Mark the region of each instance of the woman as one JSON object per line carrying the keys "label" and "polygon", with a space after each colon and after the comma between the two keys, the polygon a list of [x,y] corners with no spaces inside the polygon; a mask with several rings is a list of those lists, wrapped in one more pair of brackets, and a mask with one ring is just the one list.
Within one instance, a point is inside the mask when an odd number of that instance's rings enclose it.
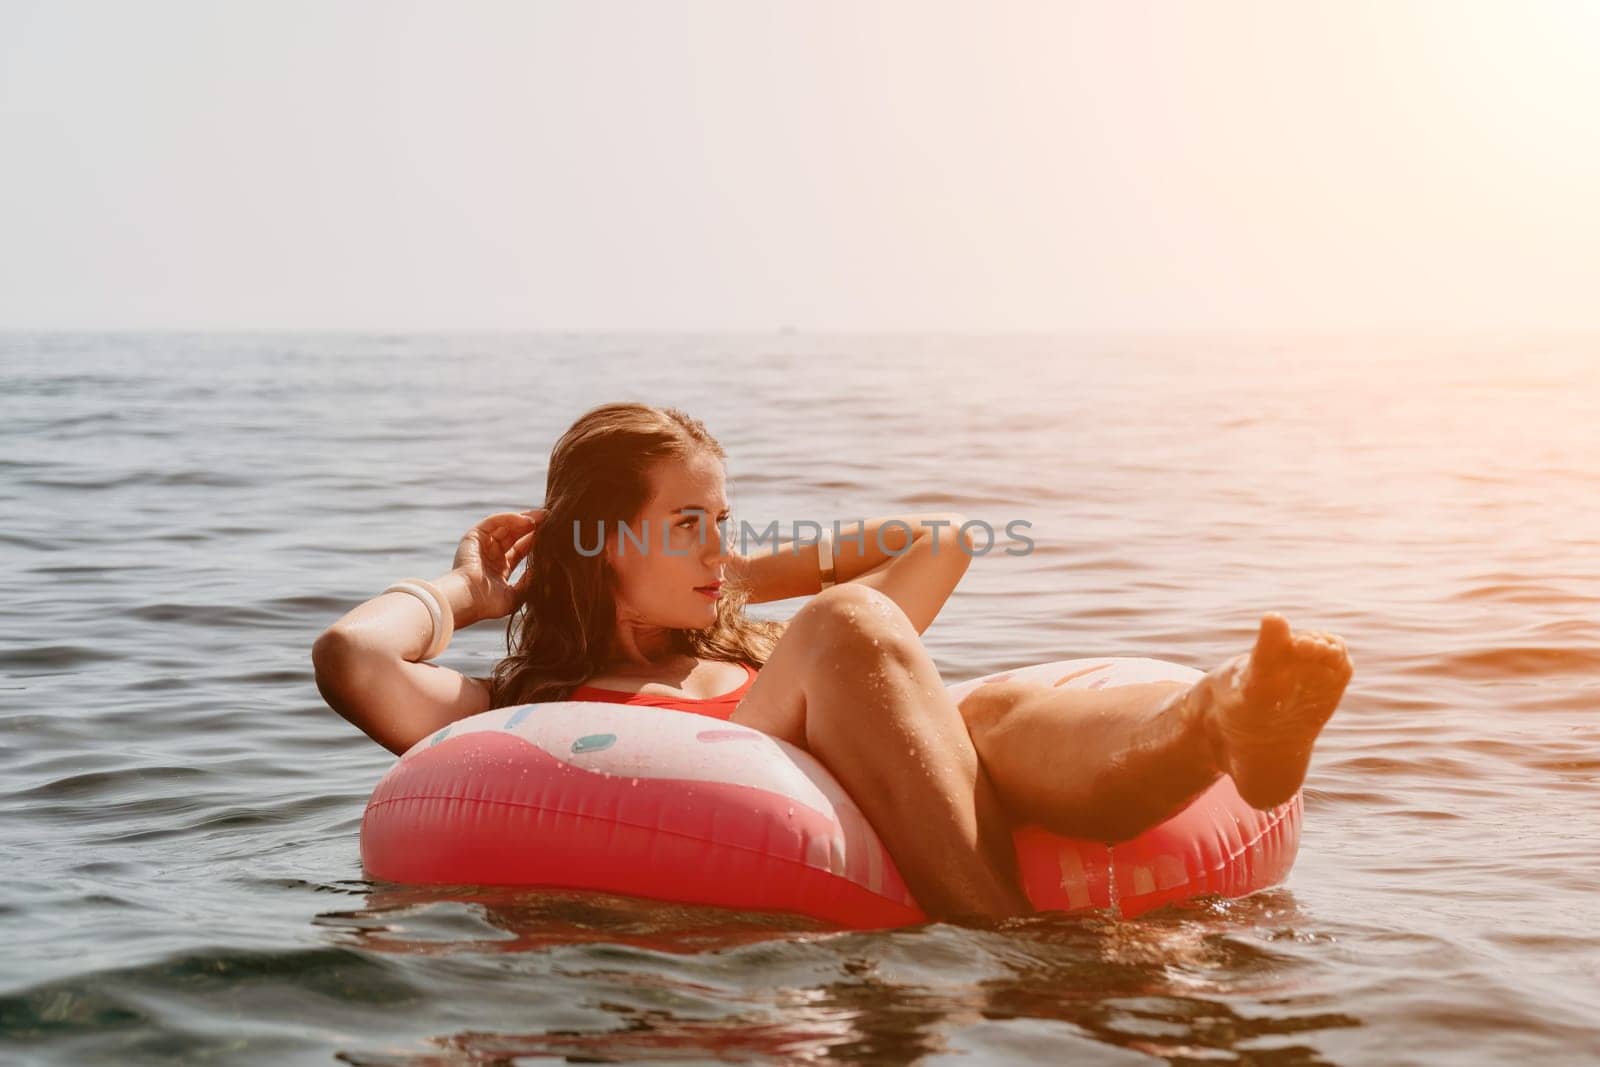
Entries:
{"label": "woman", "polygon": [[[747,554],[732,549],[722,449],[700,422],[675,409],[616,402],[586,412],[558,441],[550,458],[544,509],[491,515],[462,538],[451,570],[423,589],[388,591],[348,612],[317,640],[313,653],[318,687],[330,706],[396,754],[447,723],[495,707],[574,698],[641,703],[717,715],[799,745],[817,757],[850,793],[880,836],[921,907],[935,918],[1016,916],[1032,910],[1018,880],[1012,824],[1029,821],[1063,834],[1115,842],[1167,818],[1225,772],[1248,802],[1265,810],[1290,798],[1302,781],[1315,737],[1336,706],[1353,669],[1339,637],[1291,632],[1281,616],[1264,617],[1254,648],[1190,685],[1173,682],[1079,691],[1005,680],[980,686],[957,704],[920,639],[970,564],[972,544],[959,541],[960,515],[914,515],[866,522],[864,538],[840,538],[832,585],[826,588],[817,543],[763,543]],[[508,615],[508,654],[487,677],[471,677],[422,661],[438,653],[452,629]],[[747,618],[744,605],[815,594],[786,624]],[[529,566],[519,582],[511,576],[525,555]]]}

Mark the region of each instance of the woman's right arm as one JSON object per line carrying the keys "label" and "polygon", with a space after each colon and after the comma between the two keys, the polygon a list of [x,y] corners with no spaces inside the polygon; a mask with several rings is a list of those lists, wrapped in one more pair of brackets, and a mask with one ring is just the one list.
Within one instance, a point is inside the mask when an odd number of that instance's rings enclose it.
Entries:
{"label": "woman's right arm", "polygon": [[[433,638],[433,624],[428,608],[412,594],[392,591],[369,600],[348,612],[315,641],[312,653],[316,683],[327,704],[397,756],[441,726],[489,709],[492,695],[488,679],[470,677],[429,662],[418,662]],[[538,507],[529,511],[496,513],[476,524],[459,542],[451,571],[433,581],[448,602],[439,607],[451,612],[456,630],[510,614],[521,601],[528,575],[513,585],[511,574],[530,549],[546,510]]]}
{"label": "woman's right arm", "polygon": [[[351,610],[320,635],[312,649],[316,686],[330,707],[397,756],[442,726],[490,707],[489,683],[431,663],[415,661],[425,652],[433,631],[431,616],[421,600],[405,592],[380,594]],[[454,569],[433,582],[446,595],[458,630],[479,621],[468,576]]]}
{"label": "woman's right arm", "polygon": [[[969,537],[957,534],[966,517],[956,513],[938,512],[888,516],[843,524],[833,547],[836,583],[858,582],[879,589],[902,607],[919,635],[931,625],[969,565],[973,547]],[[820,592],[819,557],[816,541],[791,538],[747,557],[736,552],[730,565],[751,590],[749,604]]]}

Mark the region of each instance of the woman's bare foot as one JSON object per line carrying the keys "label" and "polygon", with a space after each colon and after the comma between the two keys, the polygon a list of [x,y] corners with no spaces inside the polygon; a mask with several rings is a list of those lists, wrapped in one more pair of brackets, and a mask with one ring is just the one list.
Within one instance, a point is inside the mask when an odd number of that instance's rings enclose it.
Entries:
{"label": "woman's bare foot", "polygon": [[1340,637],[1310,631],[1292,632],[1285,617],[1271,612],[1263,617],[1254,649],[1211,672],[1188,693],[1205,722],[1219,768],[1232,777],[1242,798],[1258,809],[1267,810],[1288,800],[1302,784],[1315,738],[1334,711],[1354,669]]}

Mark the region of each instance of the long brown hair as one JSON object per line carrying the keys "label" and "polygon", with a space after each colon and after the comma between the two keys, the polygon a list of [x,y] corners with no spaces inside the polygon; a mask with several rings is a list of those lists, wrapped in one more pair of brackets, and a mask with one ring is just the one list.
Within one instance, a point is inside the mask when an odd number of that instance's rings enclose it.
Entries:
{"label": "long brown hair", "polygon": [[[685,460],[705,452],[725,461],[723,449],[700,421],[675,408],[620,401],[595,407],[579,417],[555,444],[549,460],[543,522],[526,561],[529,572],[522,600],[507,623],[507,656],[496,665],[490,677],[492,708],[561,700],[607,664],[614,635],[616,582],[605,552],[587,555],[577,550],[602,523],[634,522],[650,498],[650,468],[662,460]],[[673,629],[670,650],[703,658],[764,665],[786,624],[745,616],[749,593],[730,573],[717,604],[717,621],[702,629]],[[580,531],[579,537],[547,536],[545,531]]]}

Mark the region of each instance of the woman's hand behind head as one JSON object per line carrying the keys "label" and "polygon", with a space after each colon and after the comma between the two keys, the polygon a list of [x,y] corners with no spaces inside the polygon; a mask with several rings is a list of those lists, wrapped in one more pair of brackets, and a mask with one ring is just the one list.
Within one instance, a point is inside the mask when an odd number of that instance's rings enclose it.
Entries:
{"label": "woman's hand behind head", "polygon": [[452,567],[466,576],[481,619],[498,618],[510,614],[521,601],[529,575],[513,585],[510,576],[530,550],[547,513],[544,507],[526,511],[496,513],[479,522],[460,539]]}

